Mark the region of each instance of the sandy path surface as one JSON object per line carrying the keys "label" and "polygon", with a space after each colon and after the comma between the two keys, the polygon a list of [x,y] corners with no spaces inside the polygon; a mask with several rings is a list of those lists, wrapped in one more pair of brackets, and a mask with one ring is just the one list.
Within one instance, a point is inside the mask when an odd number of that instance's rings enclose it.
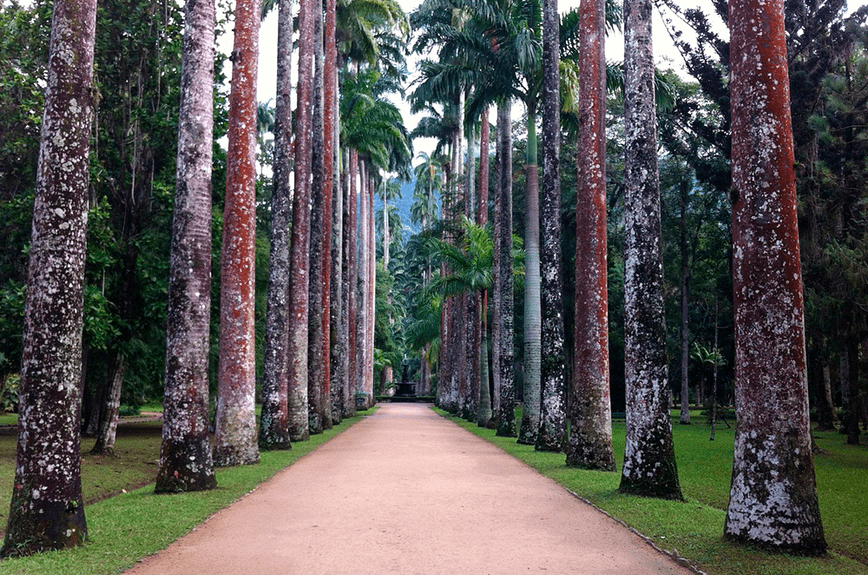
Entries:
{"label": "sandy path surface", "polygon": [[125,573],[140,575],[256,574],[307,575],[376,575],[491,574],[510,575],[548,572],[556,575],[690,573],[603,514],[586,505],[527,466],[419,404],[383,404],[377,412],[302,459],[159,554],[146,559]]}

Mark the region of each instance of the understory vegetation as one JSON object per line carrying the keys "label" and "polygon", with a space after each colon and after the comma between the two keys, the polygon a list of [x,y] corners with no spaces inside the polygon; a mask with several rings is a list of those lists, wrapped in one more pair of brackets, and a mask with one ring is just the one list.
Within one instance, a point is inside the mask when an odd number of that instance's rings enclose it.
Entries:
{"label": "understory vegetation", "polygon": [[[620,474],[565,467],[562,454],[536,451],[533,446],[517,444],[513,438],[496,437],[494,431],[456,417],[449,417],[452,421],[517,458],[640,533],[665,552],[682,556],[694,566],[711,575],[801,575],[864,574],[868,568],[868,520],[863,511],[868,505],[868,495],[864,488],[864,471],[868,465],[868,447],[846,445],[844,436],[835,432],[812,432],[820,451],[814,458],[822,517],[829,548],[827,557],[811,558],[771,553],[747,546],[737,546],[723,540],[722,536],[733,457],[733,429],[719,422],[714,441],[709,441],[709,427],[699,411],[692,411],[693,425],[677,425],[678,412],[673,411],[673,434],[680,480],[685,502],[636,497],[618,493]],[[623,462],[625,429],[624,420],[613,421],[613,444],[619,471]]]}

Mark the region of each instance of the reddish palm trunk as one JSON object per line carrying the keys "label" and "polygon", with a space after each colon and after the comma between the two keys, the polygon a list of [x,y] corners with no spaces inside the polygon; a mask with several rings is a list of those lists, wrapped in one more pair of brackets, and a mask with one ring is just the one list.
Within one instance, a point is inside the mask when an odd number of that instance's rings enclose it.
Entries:
{"label": "reddish palm trunk", "polygon": [[605,0],[583,2],[581,10],[581,60],[583,64],[580,73],[580,120],[576,214],[577,223],[575,261],[575,306],[573,371],[569,403],[571,431],[567,448],[567,464],[571,466],[611,471],[615,469],[612,441],[609,372],[608,327],[606,193],[605,83],[606,71],[604,42],[605,34]]}
{"label": "reddish palm trunk", "polygon": [[14,489],[2,556],[25,555],[45,550],[66,548],[81,544],[88,538],[81,491],[80,454],[81,373],[84,273],[86,246],[89,136],[92,112],[92,83],[96,1],[70,2],[59,0],[54,4],[45,104],[40,145],[25,312],[21,371],[19,428]]}
{"label": "reddish palm trunk", "polygon": [[291,193],[290,184],[291,158],[291,108],[292,0],[279,0],[277,60],[277,98],[275,108],[275,151],[271,214],[269,272],[262,392],[262,412],[259,435],[260,449],[288,449],[290,445],[287,394],[287,380],[289,329],[289,297],[290,277],[289,254],[290,238],[289,234]]}
{"label": "reddish palm trunk", "polygon": [[221,255],[221,312],[214,463],[218,466],[252,464],[259,460],[255,412],[255,328],[254,324],[255,278],[255,236],[256,82],[258,58],[258,35],[261,9],[259,0],[238,0],[236,4],[232,84],[230,96],[226,194],[225,198],[223,239]]}
{"label": "reddish palm trunk", "polygon": [[341,227],[342,213],[342,198],[338,183],[336,162],[337,80],[336,12],[336,0],[326,0],[325,25],[324,29],[325,47],[324,82],[324,145],[327,212],[330,217],[325,241],[329,249],[324,250],[325,265],[330,269],[329,288],[325,303],[329,318],[325,318],[324,343],[328,360],[328,372],[326,376],[326,402],[329,408],[327,427],[340,421],[342,409],[342,379],[336,379],[332,372],[338,369],[342,355],[340,351],[341,315],[341,267],[342,231]]}
{"label": "reddish palm trunk", "polygon": [[211,273],[211,172],[213,119],[212,100],[215,12],[214,1],[205,1],[186,4],[186,27],[181,79],[181,99],[179,119],[177,177],[172,234],[167,320],[167,347],[164,392],[164,408],[160,462],[155,492],[179,492],[204,490],[216,487],[209,434],[209,388],[208,373]]}
{"label": "reddish palm trunk", "polygon": [[625,296],[626,446],[620,488],[623,492],[673,499],[682,499],[677,473],[669,412],[668,366],[666,352],[666,336],[662,289],[660,202],[656,143],[656,115],[654,99],[654,76],[650,0],[626,0],[625,5],[625,120],[626,139],[625,172],[626,235]]}
{"label": "reddish palm trunk", "polygon": [[310,207],[311,189],[311,156],[312,130],[311,125],[313,73],[314,0],[301,0],[298,22],[300,36],[295,141],[295,191],[293,201],[293,222],[290,261],[291,266],[289,363],[288,386],[290,436],[293,441],[308,440],[310,431],[308,416],[308,330],[309,296]]}
{"label": "reddish palm trunk", "polygon": [[826,548],[818,505],[812,457],[805,359],[804,314],[799,248],[783,1],[763,2],[756,0],[734,0],[730,1],[732,122],[732,172],[735,201],[733,207],[733,263],[737,424],[731,491],[724,532],[726,537],[799,553],[820,555]]}

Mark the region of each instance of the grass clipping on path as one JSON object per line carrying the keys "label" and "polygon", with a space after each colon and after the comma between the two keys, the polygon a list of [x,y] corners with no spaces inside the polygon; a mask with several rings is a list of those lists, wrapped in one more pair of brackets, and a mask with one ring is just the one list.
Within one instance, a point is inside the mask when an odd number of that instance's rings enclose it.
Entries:
{"label": "grass clipping on path", "polygon": [[[860,536],[845,542],[839,538],[839,532],[848,521],[847,512],[831,500],[841,495],[832,490],[833,480],[826,475],[831,465],[821,460],[816,461],[821,509],[830,550],[826,557],[810,558],[771,553],[750,546],[736,545],[723,540],[723,528],[729,491],[733,448],[733,430],[717,429],[717,441],[708,442],[708,428],[705,424],[673,425],[673,431],[679,475],[686,502],[678,502],[630,496],[619,493],[620,471],[623,461],[625,427],[623,421],[613,423],[613,441],[618,469],[617,473],[582,470],[566,467],[564,454],[538,452],[531,446],[517,444],[515,438],[495,437],[495,430],[485,429],[435,408],[440,414],[503,450],[635,530],[667,553],[683,557],[695,568],[711,575],[866,575],[868,565],[843,556],[839,551],[859,557],[868,536],[862,528]],[[815,433],[822,447],[827,450],[843,442],[840,435]],[[864,520],[866,507],[861,504],[863,494],[857,502],[852,498],[844,507],[859,510]],[[860,480],[850,487],[860,491],[865,479],[865,455],[863,451]],[[852,455],[834,453],[835,459],[845,460]],[[851,537],[856,526],[849,524],[846,529]],[[701,419],[697,411],[694,418]]]}
{"label": "grass clipping on path", "polygon": [[27,558],[0,560],[0,574],[45,575],[105,575],[118,573],[130,567],[143,557],[156,553],[199,525],[216,512],[230,505],[282,470],[373,412],[368,412],[344,421],[335,427],[304,442],[295,442],[290,451],[262,451],[259,464],[215,470],[219,487],[211,491],[154,495],[153,484],[100,502],[86,507],[89,541],[82,546],[68,550],[42,553]]}

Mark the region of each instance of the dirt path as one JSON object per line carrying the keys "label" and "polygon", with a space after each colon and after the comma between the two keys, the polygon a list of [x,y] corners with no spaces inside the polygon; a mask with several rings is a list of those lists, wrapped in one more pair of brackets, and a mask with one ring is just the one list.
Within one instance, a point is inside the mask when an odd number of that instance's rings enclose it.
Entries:
{"label": "dirt path", "polygon": [[202,574],[360,575],[515,574],[548,572],[556,575],[690,573],[612,520],[578,500],[554,483],[501,451],[419,404],[385,404],[371,417],[359,423],[281,473],[162,552],[136,565],[128,574],[179,575]]}

